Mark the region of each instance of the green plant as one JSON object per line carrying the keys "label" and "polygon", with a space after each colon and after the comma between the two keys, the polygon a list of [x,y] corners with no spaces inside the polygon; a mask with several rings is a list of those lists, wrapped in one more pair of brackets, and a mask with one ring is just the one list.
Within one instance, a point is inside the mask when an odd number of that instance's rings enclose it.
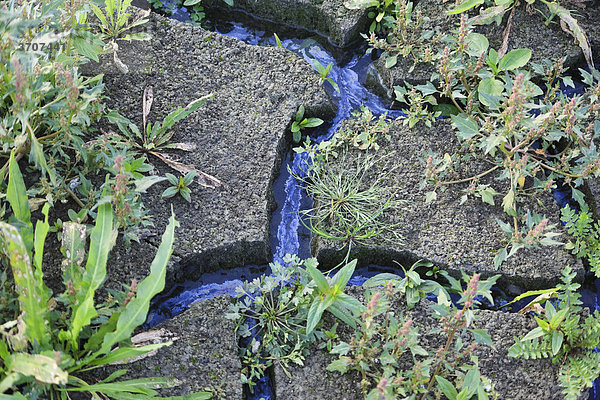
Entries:
{"label": "green plant", "polygon": [[404,274],[404,277],[389,273],[381,273],[371,278],[362,285],[367,288],[374,288],[380,286],[384,286],[391,284],[394,288],[395,293],[404,296],[408,308],[412,308],[420,302],[421,298],[425,297],[427,294],[436,293],[440,290],[444,290],[440,284],[434,281],[422,279],[417,270],[419,268],[427,268],[428,273],[434,267],[432,263],[421,260],[416,262],[407,270],[401,264],[400,266]]}
{"label": "green plant", "polygon": [[318,60],[314,59],[312,61],[314,67],[319,74],[320,78],[320,83],[322,86],[325,82],[329,82],[336,92],[340,93],[339,87],[335,81],[332,78],[328,77],[329,73],[330,73],[333,66],[333,62],[330,62],[325,68]]}
{"label": "green plant", "polygon": [[322,119],[313,117],[309,118],[304,118],[305,109],[302,104],[298,109],[295,116],[295,121],[293,121],[291,128],[292,133],[294,142],[299,142],[301,138],[301,130],[305,128],[310,128],[319,126],[323,123]]}
{"label": "green plant", "polygon": [[341,249],[348,246],[348,252],[354,243],[365,245],[377,240],[401,240],[401,235],[394,229],[398,224],[387,219],[388,212],[401,206],[402,202],[395,197],[396,188],[389,183],[395,170],[388,162],[392,155],[380,156],[349,153],[344,150],[342,155],[336,160],[328,163],[314,159],[305,178],[300,178],[308,195],[314,200],[313,208],[300,212],[308,221],[300,220],[317,235],[327,239],[342,243]]}
{"label": "green plant", "polygon": [[[562,244],[553,239],[558,235],[545,217],[534,213],[522,204],[524,199],[534,199],[555,187],[560,180],[571,187],[573,197],[582,204],[583,196],[579,189],[585,178],[600,175],[597,150],[591,144],[600,131],[600,125],[589,122],[599,114],[597,100],[600,93],[600,84],[595,83],[592,74],[582,71],[585,83],[588,87],[584,95],[569,98],[560,91],[560,79],[564,71],[561,61],[532,66],[533,71],[544,78],[544,90],[532,81],[531,72],[523,69],[531,58],[531,51],[527,49],[513,50],[500,57],[497,51],[491,48],[485,36],[471,32],[466,16],[462,14],[460,27],[451,37],[436,64],[437,73],[433,74],[430,83],[412,88],[421,92],[421,99],[434,96],[448,99],[453,104],[445,107],[453,109],[452,122],[462,149],[452,154],[445,154],[441,157],[427,156],[423,186],[431,185],[433,189],[426,194],[426,201],[436,200],[436,191],[451,185],[464,184],[462,202],[473,196],[494,206],[496,196],[502,195],[502,207],[513,223],[498,222],[506,235],[506,246],[498,251],[494,261],[497,267],[520,248]],[[465,162],[486,162],[489,168],[463,177],[458,174]],[[400,89],[396,87],[399,97],[408,100]],[[573,84],[569,79],[564,79],[565,85]],[[420,116],[432,118],[432,114]],[[420,105],[412,105],[418,110]]]}
{"label": "green plant", "polygon": [[368,13],[368,18],[372,19],[372,22],[369,28],[370,33],[381,31],[385,28],[389,27],[392,13],[396,12],[397,6],[395,0],[348,0],[344,2],[344,6],[348,9],[353,10],[374,9]]}
{"label": "green plant", "polygon": [[[452,285],[462,293],[458,307],[450,302],[448,293],[441,286],[437,286],[438,302],[431,307],[440,321],[441,329],[433,329],[432,333],[440,333],[446,335],[446,340],[435,353],[431,353],[419,345],[419,334],[412,319],[405,318],[394,309],[397,294],[407,285],[400,278],[386,275],[373,277],[368,286],[375,287],[383,285],[383,290],[366,291],[366,307],[355,333],[350,341],[340,341],[330,352],[339,356],[326,368],[331,371],[337,371],[343,374],[351,370],[359,371],[362,377],[361,384],[365,398],[370,400],[408,398],[421,400],[439,398],[441,393],[449,399],[489,398],[485,388],[489,381],[480,375],[476,357],[471,354],[478,343],[492,345],[491,339],[485,331],[469,328],[475,317],[476,296],[481,295],[491,299],[490,289],[497,277],[481,282],[478,273],[471,277],[463,276],[468,283],[466,290],[462,289],[460,282],[453,280]],[[467,346],[457,335],[462,331],[470,331],[475,341]],[[412,276],[411,281],[418,281]]]}
{"label": "green plant", "polygon": [[316,268],[317,264],[315,259],[305,260],[305,265],[306,271],[316,284],[316,293],[313,294],[313,299],[309,310],[308,310],[306,330],[308,334],[312,332],[320,321],[324,312],[328,311],[345,323],[354,328],[357,323],[357,317],[365,308],[359,301],[343,292],[355,269],[357,260],[353,260],[342,267],[333,277],[329,279]]}
{"label": "green plant", "polygon": [[226,317],[235,321],[237,335],[248,340],[248,346],[240,349],[243,364],[242,383],[249,384],[252,389],[256,380],[263,376],[266,369],[277,362],[289,376],[287,368],[292,362],[301,366],[310,345],[318,339],[332,340],[336,333],[331,331],[322,332],[318,328],[324,312],[328,311],[352,326],[356,326],[356,317],[364,308],[358,301],[343,291],[355,268],[356,260],[347,264],[331,278],[318,271],[316,258],[302,261],[296,256],[285,255],[283,267],[277,262],[270,264],[272,275],[258,278],[251,282],[245,282],[243,287],[239,287],[236,296],[238,300],[230,306],[230,312]]}
{"label": "green plant", "polygon": [[149,19],[139,19],[129,22],[131,15],[127,10],[131,4],[131,0],[104,0],[104,9],[106,14],[95,3],[90,3],[94,13],[100,22],[101,39],[107,39],[111,42],[115,42],[118,40],[150,40],[148,33],[137,33],[122,35],[126,32],[137,26],[147,23]]}
{"label": "green plant", "polygon": [[[82,61],[73,53],[79,42],[76,16],[81,10],[68,8],[60,2],[52,2],[44,7],[36,7],[31,3],[25,2],[17,8],[14,2],[1,4],[2,19],[0,23],[0,36],[4,42],[0,49],[0,67],[3,83],[0,87],[0,156],[2,163],[0,170],[0,180],[5,180],[10,154],[14,151],[18,160],[24,157],[42,174],[36,186],[30,188],[30,197],[35,198],[45,198],[51,205],[70,196],[69,181],[85,170],[89,152],[84,144],[84,138],[91,130],[90,125],[99,119],[103,112],[101,97],[104,86],[101,82],[101,75],[86,79],[78,73],[78,67]],[[35,39],[53,44],[65,43],[66,52],[28,52],[19,50],[21,44]],[[73,29],[73,37],[64,43],[65,35],[51,34],[54,29],[62,31],[59,15],[65,15],[64,28]],[[75,20],[72,28],[70,16]]]}
{"label": "green plant", "polygon": [[[237,301],[229,306],[231,313],[226,314],[226,318],[234,320],[236,324],[236,334],[242,338],[250,338],[249,346],[240,349],[243,361],[242,382],[253,387],[255,381],[264,375],[264,371],[276,362],[287,371],[286,366],[292,363],[301,364],[308,344],[314,341],[314,335],[309,335],[306,331],[306,321],[312,292],[307,275],[301,271],[303,265],[310,260],[301,261],[296,257],[285,256],[283,267],[277,262],[270,264],[272,276],[264,275],[237,288],[236,295]],[[254,328],[251,321],[255,321],[256,325]]]}
{"label": "green plant", "polygon": [[437,33],[430,29],[424,29],[425,18],[423,18],[420,12],[413,13],[413,3],[405,0],[400,0],[393,21],[390,22],[391,28],[386,38],[378,38],[373,31],[369,37],[365,36],[370,46],[369,52],[373,49],[383,50],[381,56],[385,61],[386,68],[391,68],[396,65],[398,61],[398,57],[412,57],[413,63],[409,70],[410,73],[418,63],[423,63],[435,61],[439,56],[438,48],[443,37],[442,33]]}
{"label": "green plant", "polygon": [[566,244],[566,248],[579,258],[585,258],[589,263],[591,270],[595,273],[596,277],[600,277],[600,222],[596,221],[585,211],[578,213],[567,205],[561,209],[562,219],[569,234],[574,236],[575,242],[570,241]]}
{"label": "green plant", "polygon": [[191,191],[188,187],[193,181],[196,171],[192,170],[184,176],[177,177],[169,173],[165,174],[166,178],[172,186],[171,186],[164,191],[161,196],[164,198],[169,198],[174,196],[179,193],[186,201],[191,202]]}
{"label": "green plant", "polygon": [[561,282],[558,286],[558,305],[546,300],[545,306],[535,318],[539,325],[521,338],[515,338],[515,343],[509,350],[509,355],[513,357],[522,357],[529,359],[552,358],[553,363],[560,363],[560,373],[559,378],[566,400],[574,400],[579,398],[583,390],[592,386],[593,382],[600,374],[600,354],[594,350],[600,345],[600,314],[597,309],[591,314],[586,314],[581,306],[580,294],[576,292],[580,285],[572,282],[577,274],[571,270],[570,266],[566,266],[562,271]]}
{"label": "green plant", "polygon": [[[173,150],[190,151],[195,150],[195,145],[188,143],[169,143],[175,133],[170,129],[177,123],[205,104],[207,100],[211,98],[212,94],[206,95],[191,102],[185,107],[178,107],[167,115],[160,123],[145,122],[153,102],[153,93],[152,86],[147,86],[144,91],[142,112],[143,132],[127,118],[113,111],[107,114],[108,120],[119,128],[120,133],[111,133],[108,138],[112,144],[119,148],[129,148],[133,151],[142,154],[148,159],[150,155],[156,157],[169,166],[182,174],[186,175],[195,168],[177,161],[166,152]],[[198,183],[205,187],[215,188],[222,185],[219,180],[201,171],[196,171]],[[163,179],[156,177],[156,182]]]}
{"label": "green plant", "polygon": [[130,22],[131,13],[127,12],[132,0],[104,0],[104,6],[105,14],[102,9],[92,2],[89,3],[95,15],[101,23],[99,25],[101,33],[98,37],[102,40],[108,39],[108,44],[104,47],[113,52],[113,60],[116,66],[124,73],[128,73],[128,68],[119,58],[117,54],[118,48],[117,40],[150,40],[150,35],[142,32],[123,34],[135,27],[139,26],[148,22],[148,19],[138,18]]}
{"label": "green plant", "polygon": [[[544,3],[547,9],[549,14],[545,15],[542,11],[538,11],[546,18],[545,24],[548,25],[556,15],[559,17],[562,29],[576,40],[582,50],[589,67],[593,69],[594,67],[592,51],[585,33],[576,20],[568,10],[561,6],[559,1],[535,0],[525,0],[526,7],[533,7],[534,4]],[[503,34],[503,41],[500,52],[501,56],[506,52],[512,24],[512,20],[516,9],[520,3],[518,0],[496,0],[494,6],[484,8],[482,7],[478,16],[472,19],[472,24],[489,24],[496,21],[499,26],[504,16],[510,10],[510,15]],[[457,5],[446,14],[454,14],[465,13],[473,8],[484,4],[485,0],[465,0]]]}
{"label": "green plant", "polygon": [[[164,288],[166,266],[172,251],[176,221],[171,217],[152,265],[150,275],[138,284],[134,279],[128,292],[119,302],[110,297],[103,303],[95,305],[95,296],[105,279],[108,255],[114,243],[116,234],[110,202],[99,206],[96,222],[90,236],[89,252],[86,259],[86,226],[73,222],[63,223],[62,243],[64,248],[63,277],[66,292],[54,297],[45,284],[42,266],[45,239],[50,227],[48,221],[49,204],[42,209],[43,218],[33,226],[24,182],[13,153],[10,159],[7,199],[13,212],[10,224],[0,221],[0,248],[3,266],[10,267],[19,302],[19,315],[17,320],[0,320],[0,394],[7,398],[24,399],[48,398],[68,400],[69,392],[86,392],[95,397],[101,396],[117,399],[137,397],[157,398],[156,388],[173,384],[172,380],[164,378],[148,378],[117,381],[127,370],[120,369],[99,383],[88,383],[79,377],[81,373],[140,355],[170,344],[164,343],[133,347],[130,339],[135,328],[144,322],[151,298]],[[197,393],[195,398],[206,399],[211,394]]]}

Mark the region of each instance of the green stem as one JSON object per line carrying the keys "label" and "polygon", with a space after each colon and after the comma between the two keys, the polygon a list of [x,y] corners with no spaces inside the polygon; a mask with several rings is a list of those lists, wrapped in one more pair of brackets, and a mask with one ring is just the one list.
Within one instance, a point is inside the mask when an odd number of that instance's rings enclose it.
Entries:
{"label": "green stem", "polygon": [[440,182],[441,185],[446,185],[462,183],[468,182],[479,179],[484,176],[494,171],[500,167],[497,165],[475,176],[467,178],[452,181],[448,181]]}

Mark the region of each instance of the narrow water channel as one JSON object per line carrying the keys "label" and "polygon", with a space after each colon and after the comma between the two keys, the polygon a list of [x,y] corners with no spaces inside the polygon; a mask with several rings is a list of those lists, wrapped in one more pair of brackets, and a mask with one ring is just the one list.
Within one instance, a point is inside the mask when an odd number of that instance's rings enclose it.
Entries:
{"label": "narrow water channel", "polygon": [[[365,54],[366,46],[359,44],[351,49],[340,49],[328,44],[326,38],[310,31],[295,32],[288,34],[277,32],[283,47],[302,57],[314,67],[314,59],[324,66],[334,63],[329,76],[339,85],[340,93],[336,92],[329,83],[325,83],[325,88],[338,107],[337,115],[330,121],[326,121],[311,138],[314,143],[329,140],[338,129],[340,124],[363,106],[368,107],[376,116],[386,114],[392,118],[400,117],[401,111],[391,109],[389,103],[365,88],[366,77],[373,60],[371,54]],[[304,258],[311,257],[310,246],[310,233],[299,219],[299,211],[312,207],[311,201],[305,194],[297,179],[291,175],[305,176],[309,160],[306,153],[299,154],[289,151],[284,157],[279,176],[273,184],[274,196],[278,206],[272,217],[270,228],[271,232],[270,242],[273,253],[273,262],[281,262],[286,254],[294,254]],[[146,326],[153,326],[184,311],[194,302],[225,294],[233,295],[236,288],[245,280],[250,280],[261,275],[270,273],[268,266],[246,266],[204,275],[197,281],[177,284],[166,293],[155,299]],[[257,29],[240,22],[211,21],[212,29],[220,34],[238,39],[252,45],[267,46],[277,46],[277,42],[271,29],[278,24],[261,20]],[[581,291],[583,304],[593,310],[599,308],[598,295],[600,291],[600,280],[586,282]],[[360,285],[367,279],[382,271],[402,274],[398,269],[391,267],[367,266],[357,270],[349,284]],[[268,375],[257,386],[253,394],[248,394],[248,400],[272,400],[274,395]],[[189,15],[184,8],[176,10],[172,17],[183,22],[190,22]],[[600,400],[600,379],[596,381],[590,393],[589,400]],[[498,298],[497,305],[501,306],[511,299],[498,288],[495,293]],[[248,16],[243,11],[235,15]],[[529,298],[522,301],[526,305]]]}

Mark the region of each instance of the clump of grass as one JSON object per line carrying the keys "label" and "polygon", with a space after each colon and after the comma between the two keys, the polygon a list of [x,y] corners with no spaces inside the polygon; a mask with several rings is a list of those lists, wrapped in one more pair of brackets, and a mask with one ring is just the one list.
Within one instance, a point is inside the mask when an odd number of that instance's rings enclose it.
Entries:
{"label": "clump of grass", "polygon": [[396,171],[390,162],[391,154],[384,156],[366,153],[343,152],[338,159],[331,162],[318,161],[310,166],[306,178],[297,177],[302,182],[307,193],[314,201],[314,208],[301,211],[302,216],[301,221],[316,235],[334,241],[343,243],[340,250],[348,246],[348,251],[353,244],[368,245],[378,241],[402,241],[402,237],[396,229],[398,223],[394,223],[389,217],[389,212],[400,207],[405,202],[397,198],[397,188],[392,183],[391,175]]}

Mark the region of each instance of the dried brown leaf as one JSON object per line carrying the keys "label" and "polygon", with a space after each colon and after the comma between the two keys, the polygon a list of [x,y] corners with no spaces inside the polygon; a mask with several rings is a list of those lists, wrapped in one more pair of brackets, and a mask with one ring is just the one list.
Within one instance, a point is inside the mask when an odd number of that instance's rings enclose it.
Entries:
{"label": "dried brown leaf", "polygon": [[144,90],[143,99],[143,128],[145,131],[146,123],[146,119],[150,112],[153,100],[153,88],[151,85],[147,85]]}
{"label": "dried brown leaf", "polygon": [[[184,175],[193,170],[196,169],[192,166],[187,165],[175,160],[171,155],[165,153],[155,152],[149,153],[161,159],[166,164],[170,167]],[[201,171],[196,170],[196,179],[199,184],[204,187],[209,188],[218,188],[223,186],[223,183],[221,181],[214,177]]]}
{"label": "dried brown leaf", "polygon": [[550,12],[559,16],[561,28],[567,33],[574,37],[579,46],[582,50],[587,63],[591,70],[594,67],[592,52],[589,42],[585,33],[579,25],[577,20],[572,16],[568,10],[556,3],[547,3],[547,6]]}
{"label": "dried brown leaf", "polygon": [[507,21],[507,23],[503,31],[502,40],[502,44],[498,51],[498,59],[502,59],[508,50],[508,44],[510,33],[512,29],[514,15],[515,13],[516,7],[513,7]]}
{"label": "dried brown leaf", "polygon": [[526,314],[531,311],[533,311],[539,314],[546,312],[543,309],[540,304],[551,298],[556,296],[556,292],[554,291],[552,292],[544,293],[536,297],[524,307],[518,311],[518,314]]}
{"label": "dried brown leaf", "polygon": [[196,149],[196,145],[193,144],[180,142],[181,143],[171,143],[164,146],[162,147],[166,148],[175,149],[186,151],[191,151]]}
{"label": "dried brown leaf", "polygon": [[468,20],[475,25],[483,25],[490,24],[498,16],[502,16],[508,10],[509,6],[507,5],[502,5],[498,6],[489,7],[481,11],[479,15],[474,17]]}

